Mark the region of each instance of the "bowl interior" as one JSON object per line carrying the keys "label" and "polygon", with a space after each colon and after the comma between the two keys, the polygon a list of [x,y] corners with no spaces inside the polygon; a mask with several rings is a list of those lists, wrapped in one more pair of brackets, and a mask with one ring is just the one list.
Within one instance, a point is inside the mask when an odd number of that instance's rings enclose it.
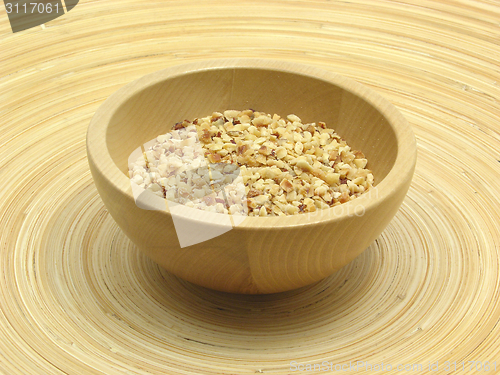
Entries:
{"label": "bowl interior", "polygon": [[251,109],[284,116],[293,113],[300,117],[303,122],[326,122],[328,127],[334,128],[339,135],[344,138],[353,149],[361,150],[369,160],[369,167],[374,172],[375,184],[380,183],[392,168],[396,160],[398,148],[397,136],[392,126],[378,109],[374,99],[367,100],[361,85],[357,85],[355,91],[343,84],[341,76],[336,82],[303,74],[264,68],[233,67],[200,70],[167,77],[132,93],[117,109],[112,115],[106,131],[106,143],[109,154],[118,168],[128,176],[128,157],[134,149],[162,134],[167,133],[175,123],[186,119],[191,120],[209,115],[214,111],[223,111],[227,109]]}

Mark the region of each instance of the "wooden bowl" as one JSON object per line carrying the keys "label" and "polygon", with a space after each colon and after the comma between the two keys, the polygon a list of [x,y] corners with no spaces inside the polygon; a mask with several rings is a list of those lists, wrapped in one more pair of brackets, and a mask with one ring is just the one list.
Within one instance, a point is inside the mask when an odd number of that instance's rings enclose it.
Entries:
{"label": "wooden bowl", "polygon": [[[354,259],[378,237],[396,213],[409,188],[416,160],[416,144],[413,132],[404,118],[393,105],[373,91],[349,79],[327,71],[289,62],[249,59],[226,59],[178,66],[152,73],[123,87],[105,101],[92,118],[87,135],[87,150],[90,167],[97,189],[107,209],[124,233],[153,260],[175,275],[196,284],[221,291],[256,294],[280,292],[308,285],[328,276]],[[282,217],[249,217],[226,233],[194,245],[181,248],[169,209],[160,211],[140,209],[135,203],[128,174],[128,157],[139,146],[167,132],[177,121],[210,115],[214,111],[249,108],[283,116],[294,113],[306,122],[324,121],[346,140],[351,147],[364,152],[375,177],[375,188],[354,200],[339,206],[311,213]],[[193,234],[197,230],[193,220]]]}

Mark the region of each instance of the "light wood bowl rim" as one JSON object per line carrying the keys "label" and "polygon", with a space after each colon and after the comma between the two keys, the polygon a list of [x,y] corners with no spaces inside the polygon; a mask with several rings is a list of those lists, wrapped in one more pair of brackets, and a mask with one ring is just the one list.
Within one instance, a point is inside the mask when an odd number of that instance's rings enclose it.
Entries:
{"label": "light wood bowl rim", "polygon": [[[356,206],[361,205],[367,210],[373,209],[395,196],[398,191],[405,188],[407,180],[412,178],[416,162],[417,152],[415,136],[407,121],[397,108],[381,95],[369,88],[351,79],[336,73],[301,63],[268,59],[242,58],[229,58],[201,61],[176,65],[146,75],[122,87],[105,100],[94,114],[88,128],[86,140],[87,157],[92,159],[99,170],[108,183],[134,201],[129,178],[116,165],[109,154],[106,143],[107,128],[114,113],[124,102],[146,88],[165,80],[200,71],[241,68],[272,70],[302,75],[322,80],[335,85],[357,96],[370,104],[383,115],[394,132],[397,142],[397,156],[392,168],[384,178],[376,184],[377,193],[375,198],[368,194],[364,194],[352,201],[343,204],[342,214],[333,214],[334,207],[317,211],[313,213],[275,217],[247,217],[238,227],[252,230],[271,227],[277,229],[285,227],[305,226],[328,222],[338,222],[354,215]],[[166,209],[163,214],[171,216]],[[98,159],[92,156],[99,155]]]}

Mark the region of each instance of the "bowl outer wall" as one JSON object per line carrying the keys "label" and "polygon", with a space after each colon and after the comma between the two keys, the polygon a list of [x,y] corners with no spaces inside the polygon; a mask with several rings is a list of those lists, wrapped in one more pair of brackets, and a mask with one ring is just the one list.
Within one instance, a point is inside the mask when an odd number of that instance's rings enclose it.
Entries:
{"label": "bowl outer wall", "polygon": [[[249,59],[232,59],[196,63],[173,67],[142,77],[119,90],[104,102],[93,117],[87,135],[87,151],[90,168],[98,191],[109,212],[128,237],[142,250],[163,267],[180,277],[203,286],[224,291],[242,293],[271,293],[297,288],[317,281],[329,275],[355,258],[378,237],[397,211],[410,185],[416,161],[416,147],[414,135],[406,121],[396,108],[375,92],[349,79],[330,72],[294,63]],[[270,69],[310,76],[333,83],[372,105],[388,120],[397,140],[397,154],[393,167],[373,191],[343,205],[340,215],[337,207],[319,211],[315,214],[303,214],[294,216],[261,218],[249,217],[242,223],[223,235],[202,243],[185,248],[180,248],[171,216],[168,212],[140,210],[135,204],[128,177],[117,166],[107,151],[108,125],[114,113],[124,101],[131,98],[138,92],[159,82],[189,73],[224,68]],[[364,207],[364,215],[359,215],[359,206]]]}

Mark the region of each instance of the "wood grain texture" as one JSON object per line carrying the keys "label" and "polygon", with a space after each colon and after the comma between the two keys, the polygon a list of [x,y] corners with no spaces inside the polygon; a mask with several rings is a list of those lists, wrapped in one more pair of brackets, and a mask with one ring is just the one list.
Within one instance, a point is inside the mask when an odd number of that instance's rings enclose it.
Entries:
{"label": "wood grain texture", "polygon": [[[496,1],[357,1],[347,2],[327,1],[196,1],[152,1],[145,3],[126,1],[81,1],[70,13],[39,28],[12,34],[2,7],[0,14],[0,104],[0,174],[2,181],[0,208],[0,374],[289,374],[291,360],[307,363],[363,361],[392,364],[440,362],[439,374],[448,374],[443,361],[499,361],[499,220],[498,175],[500,171],[499,76],[500,7]],[[123,85],[146,74],[181,63],[228,57],[273,58],[306,63],[350,77],[374,89],[398,107],[409,121],[417,137],[419,156],[413,181],[403,205],[384,232],[360,257],[328,278],[304,289],[267,296],[234,296],[193,286],[162,270],[131,243],[109,215],[97,193],[89,171],[85,151],[85,132],[92,116],[105,99]]]}

